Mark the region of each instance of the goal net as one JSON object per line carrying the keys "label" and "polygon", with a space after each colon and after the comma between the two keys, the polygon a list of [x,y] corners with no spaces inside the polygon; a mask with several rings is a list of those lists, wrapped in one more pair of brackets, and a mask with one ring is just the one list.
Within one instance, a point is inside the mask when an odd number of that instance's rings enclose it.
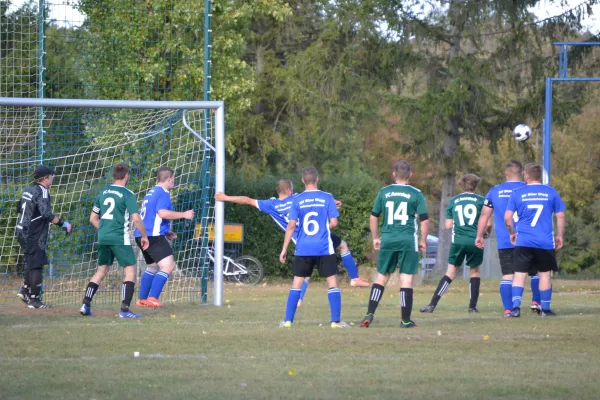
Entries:
{"label": "goal net", "polygon": [[[167,165],[175,170],[176,186],[170,193],[175,211],[195,210],[195,220],[173,220],[171,228],[178,236],[172,243],[176,265],[160,299],[165,302],[213,302],[220,306],[222,294],[222,274],[218,274],[213,286],[213,264],[209,250],[215,242],[215,259],[222,260],[222,207],[215,213],[214,191],[224,183],[223,151],[215,151],[223,142],[223,108],[221,102],[160,102],[16,99],[0,98],[0,289],[0,305],[17,301],[16,294],[21,285],[25,263],[15,232],[17,215],[16,204],[24,188],[33,182],[33,171],[39,163],[52,167],[57,173],[50,191],[53,212],[74,226],[70,236],[51,225],[47,249],[49,264],[44,270],[43,300],[52,305],[75,305],[81,302],[86,285],[97,268],[97,231],[88,221],[94,198],[104,187],[112,183],[112,166],[122,161],[131,167],[128,188],[135,193],[139,202],[156,183],[156,168]],[[95,304],[119,304],[122,277],[122,269],[114,263],[95,297]],[[139,249],[134,245],[138,260],[138,277],[146,265]],[[216,268],[220,270],[223,264],[220,260]]]}

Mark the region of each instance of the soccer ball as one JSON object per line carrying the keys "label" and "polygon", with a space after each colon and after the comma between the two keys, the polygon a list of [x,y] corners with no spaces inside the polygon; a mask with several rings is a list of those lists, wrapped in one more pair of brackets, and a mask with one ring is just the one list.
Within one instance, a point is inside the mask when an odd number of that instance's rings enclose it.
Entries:
{"label": "soccer ball", "polygon": [[513,137],[514,137],[516,141],[521,142],[527,141],[531,135],[531,130],[529,126],[525,124],[520,124],[514,128],[513,133]]}

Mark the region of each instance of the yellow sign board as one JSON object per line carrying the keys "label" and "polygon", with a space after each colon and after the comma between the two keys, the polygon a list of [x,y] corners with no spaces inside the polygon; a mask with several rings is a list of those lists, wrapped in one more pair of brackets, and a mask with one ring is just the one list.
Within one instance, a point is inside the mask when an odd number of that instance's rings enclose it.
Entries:
{"label": "yellow sign board", "polygon": [[[224,242],[229,243],[238,243],[243,244],[244,232],[244,225],[240,224],[226,223],[224,226]],[[195,236],[196,240],[199,240],[202,234],[202,224],[196,224],[195,231]],[[210,224],[208,227],[208,237],[209,241],[214,241],[214,224]]]}

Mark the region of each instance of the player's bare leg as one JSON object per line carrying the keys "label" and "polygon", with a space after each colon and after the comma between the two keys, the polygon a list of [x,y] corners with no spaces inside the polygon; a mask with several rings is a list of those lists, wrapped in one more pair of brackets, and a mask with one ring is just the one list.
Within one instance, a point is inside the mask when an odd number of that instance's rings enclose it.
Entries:
{"label": "player's bare leg", "polygon": [[445,275],[441,278],[439,283],[432,297],[429,305],[420,309],[420,312],[425,313],[432,313],[435,309],[439,301],[444,294],[448,290],[449,286],[456,277],[458,269],[455,265],[448,264],[447,271]]}
{"label": "player's bare leg", "polygon": [[474,268],[470,268],[469,298],[470,299],[469,308],[469,313],[478,313],[477,306],[478,299],[480,290],[480,266]]}
{"label": "player's bare leg", "polygon": [[175,267],[174,257],[171,255],[164,258],[157,263],[160,270],[156,275],[152,283],[149,296],[147,299],[147,306],[152,307],[163,307],[159,300],[160,295],[164,286]]}
{"label": "player's bare leg", "polygon": [[368,309],[367,313],[363,319],[360,326],[364,328],[368,328],[373,321],[375,312],[378,306],[379,302],[382,297],[384,289],[390,277],[390,273],[382,274],[378,272],[375,281],[372,286],[369,301]]}
{"label": "player's bare leg", "polygon": [[342,240],[340,246],[336,249],[339,253],[342,259],[342,262],[346,268],[349,274],[350,278],[350,285],[353,287],[369,287],[370,285],[368,281],[358,275],[358,269],[354,260],[352,256],[349,248],[346,242]]}

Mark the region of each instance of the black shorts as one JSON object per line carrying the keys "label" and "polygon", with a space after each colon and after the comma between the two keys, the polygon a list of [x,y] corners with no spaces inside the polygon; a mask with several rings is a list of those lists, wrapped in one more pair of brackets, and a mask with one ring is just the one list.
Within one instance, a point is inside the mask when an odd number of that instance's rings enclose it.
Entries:
{"label": "black shorts", "polygon": [[[513,262],[514,252],[514,248],[508,248],[506,249],[498,249],[500,263],[502,275],[511,275],[515,273]],[[528,276],[533,276],[537,275],[537,270],[532,269],[528,271]]]}
{"label": "black shorts", "polygon": [[339,236],[338,236],[332,233],[331,232],[330,237],[331,239],[333,244],[333,248],[336,249],[341,246],[342,240]]}
{"label": "black shorts", "polygon": [[335,255],[328,255],[324,256],[295,256],[292,268],[293,275],[299,277],[311,277],[314,267],[317,266],[321,277],[326,278],[337,274],[338,267]]}
{"label": "black shorts", "polygon": [[515,272],[528,273],[531,277],[539,272],[558,271],[558,268],[556,260],[555,249],[550,250],[519,246],[514,248],[513,263]]}
{"label": "black shorts", "polygon": [[169,256],[173,255],[173,252],[171,246],[165,236],[148,236],[149,242],[149,247],[145,250],[142,249],[141,244],[141,238],[136,237],[135,240],[138,246],[142,251],[146,264],[148,265],[160,262],[160,261]]}
{"label": "black shorts", "polygon": [[44,265],[47,265],[49,261],[48,260],[46,250],[39,247],[39,237],[35,237],[31,238],[26,242],[23,238],[19,237],[19,242],[22,250],[24,254],[24,259],[26,267],[26,270],[42,269]]}
{"label": "black shorts", "polygon": [[513,258],[514,252],[514,248],[507,248],[505,249],[498,249],[498,253],[502,275],[510,275],[514,274]]}

